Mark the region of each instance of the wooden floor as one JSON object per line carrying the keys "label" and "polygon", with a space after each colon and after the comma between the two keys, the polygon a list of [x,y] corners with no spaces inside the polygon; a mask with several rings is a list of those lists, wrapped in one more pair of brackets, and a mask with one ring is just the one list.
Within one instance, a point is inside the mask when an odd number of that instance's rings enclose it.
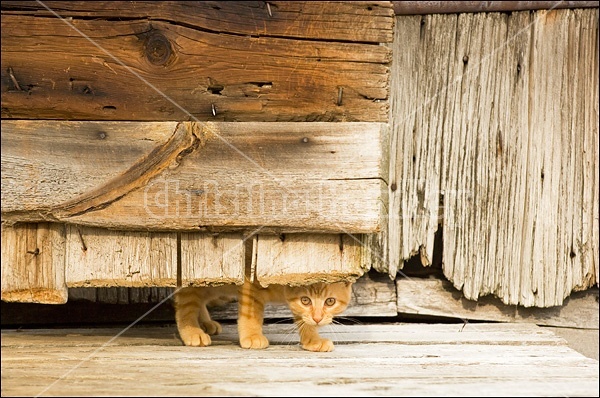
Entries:
{"label": "wooden floor", "polygon": [[336,341],[336,350],[330,353],[314,353],[303,351],[298,345],[296,335],[289,324],[267,325],[266,333],[272,344],[267,350],[253,351],[241,349],[236,342],[237,333],[233,324],[227,324],[223,334],[215,337],[213,347],[193,348],[181,346],[172,326],[119,329],[2,330],[1,360],[2,396],[305,396],[599,396],[599,363],[569,348],[564,340],[546,329],[530,324],[447,324],[412,324],[338,325],[323,334]]}

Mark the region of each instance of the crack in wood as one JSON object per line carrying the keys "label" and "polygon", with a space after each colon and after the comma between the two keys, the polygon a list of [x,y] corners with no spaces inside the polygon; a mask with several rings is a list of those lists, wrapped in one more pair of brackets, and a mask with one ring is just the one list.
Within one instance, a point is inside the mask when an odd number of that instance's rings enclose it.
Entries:
{"label": "crack in wood", "polygon": [[103,209],[120,199],[132,191],[145,185],[168,167],[174,164],[178,165],[181,160],[199,147],[204,146],[208,135],[193,122],[179,122],[170,138],[162,145],[158,146],[142,159],[121,175],[85,194],[50,211],[62,218],[75,217],[86,213]]}

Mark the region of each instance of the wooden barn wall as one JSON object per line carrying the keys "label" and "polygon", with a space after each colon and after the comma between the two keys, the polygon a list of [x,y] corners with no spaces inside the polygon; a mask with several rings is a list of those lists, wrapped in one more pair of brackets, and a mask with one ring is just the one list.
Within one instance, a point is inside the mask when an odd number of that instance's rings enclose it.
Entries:
{"label": "wooden barn wall", "polygon": [[[165,296],[164,286],[240,283],[244,272],[244,240],[258,233],[254,270],[264,282],[357,278],[375,261],[383,238],[368,236],[386,229],[387,164],[390,61],[393,35],[394,12],[392,2],[156,2],[2,1],[2,53],[0,74],[2,106],[2,222],[17,249],[2,251],[2,299],[8,301],[64,303],[68,288],[99,287],[116,290],[119,303],[131,295],[122,288],[150,289],[154,298]],[[294,263],[303,269],[293,277],[283,261],[306,254],[330,262]],[[43,245],[49,240],[57,242],[51,251]]]}
{"label": "wooden barn wall", "polygon": [[544,307],[560,305],[572,293],[598,284],[599,239],[598,58],[598,8],[528,12],[433,15],[396,17],[391,84],[391,139],[390,170],[389,273],[394,276],[406,259],[418,253],[424,265],[431,263],[435,230],[443,226],[443,273],[469,300],[490,294],[498,295],[505,304]]}

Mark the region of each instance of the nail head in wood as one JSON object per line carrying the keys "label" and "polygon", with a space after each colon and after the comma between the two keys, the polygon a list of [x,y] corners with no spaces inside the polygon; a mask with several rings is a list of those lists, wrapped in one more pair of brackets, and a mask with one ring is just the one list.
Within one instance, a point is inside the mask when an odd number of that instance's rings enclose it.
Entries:
{"label": "nail head in wood", "polygon": [[271,16],[272,18],[272,13],[270,5],[267,1],[266,3],[267,10],[270,18]]}
{"label": "nail head in wood", "polygon": [[339,87],[338,91],[337,106],[341,106],[342,104],[343,91],[343,87]]}

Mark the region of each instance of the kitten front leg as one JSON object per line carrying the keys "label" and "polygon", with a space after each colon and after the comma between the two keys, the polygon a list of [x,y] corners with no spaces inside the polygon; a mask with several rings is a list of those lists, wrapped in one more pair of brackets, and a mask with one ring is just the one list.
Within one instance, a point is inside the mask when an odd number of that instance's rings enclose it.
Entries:
{"label": "kitten front leg", "polygon": [[186,346],[204,347],[211,345],[211,338],[200,325],[199,321],[199,317],[202,312],[208,313],[205,304],[200,298],[198,292],[192,288],[185,288],[176,293],[175,298],[175,314],[178,332],[183,342]]}
{"label": "kitten front leg", "polygon": [[301,322],[299,327],[300,341],[303,349],[310,351],[317,352],[328,352],[333,351],[334,345],[332,341],[321,337],[318,332],[318,327]]}
{"label": "kitten front leg", "polygon": [[249,349],[263,349],[269,347],[269,340],[262,334],[262,329],[264,313],[264,299],[259,289],[250,282],[246,280],[240,291],[238,303],[238,331],[241,347]]}

